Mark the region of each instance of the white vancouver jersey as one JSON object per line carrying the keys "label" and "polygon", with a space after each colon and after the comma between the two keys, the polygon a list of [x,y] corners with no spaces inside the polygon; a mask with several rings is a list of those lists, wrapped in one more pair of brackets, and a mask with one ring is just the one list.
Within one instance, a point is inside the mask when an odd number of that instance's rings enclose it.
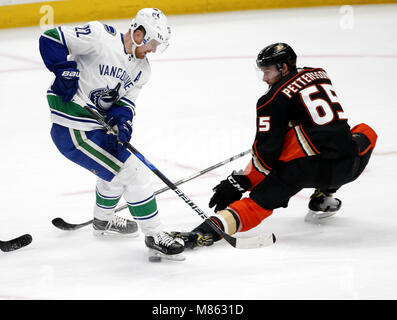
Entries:
{"label": "white vancouver jersey", "polygon": [[44,36],[61,44],[66,47],[69,53],[68,60],[76,61],[80,73],[79,88],[71,103],[63,104],[53,91],[49,90],[47,96],[51,110],[51,118],[54,123],[80,130],[91,130],[101,128],[100,124],[92,119],[80,106],[84,103],[94,107],[103,114],[113,105],[124,105],[130,107],[135,115],[135,102],[143,85],[149,80],[151,70],[147,58],[141,59],[134,59],[125,51],[123,37],[121,33],[112,27],[97,21],[92,21],[85,25],[76,27],[62,26],[44,33]]}

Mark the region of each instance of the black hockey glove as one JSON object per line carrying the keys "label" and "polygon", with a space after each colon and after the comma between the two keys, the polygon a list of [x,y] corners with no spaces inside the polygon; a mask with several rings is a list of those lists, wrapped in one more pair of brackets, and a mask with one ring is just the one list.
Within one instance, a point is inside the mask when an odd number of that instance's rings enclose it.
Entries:
{"label": "black hockey glove", "polygon": [[177,238],[179,238],[183,240],[185,244],[185,248],[193,249],[197,247],[208,246],[213,245],[214,241],[212,234],[203,234],[199,232],[191,231],[193,232],[176,232],[174,231],[170,233],[172,237]]}
{"label": "black hockey glove", "polygon": [[52,69],[56,77],[53,84],[51,88],[57,95],[61,97],[63,102],[65,103],[70,101],[78,90],[78,84],[80,72],[77,68],[77,63],[74,61],[64,61],[55,64]]}
{"label": "black hockey glove", "polygon": [[215,192],[211,199],[210,198],[209,207],[211,208],[215,206],[214,212],[225,209],[228,205],[236,201],[241,199],[243,193],[250,189],[252,185],[248,177],[243,174],[241,170],[238,172],[234,171],[227,178],[219,183],[213,190]]}

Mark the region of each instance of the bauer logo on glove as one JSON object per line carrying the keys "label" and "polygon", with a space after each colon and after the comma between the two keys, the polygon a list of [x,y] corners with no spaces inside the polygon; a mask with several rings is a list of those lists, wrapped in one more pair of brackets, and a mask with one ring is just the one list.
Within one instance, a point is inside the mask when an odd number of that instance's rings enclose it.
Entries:
{"label": "bauer logo on glove", "polygon": [[73,79],[79,78],[80,72],[78,71],[63,71],[61,75],[64,79],[72,80]]}
{"label": "bauer logo on glove", "polygon": [[78,84],[80,72],[77,68],[77,63],[74,61],[64,61],[55,64],[52,69],[56,77],[53,84],[51,88],[57,95],[61,97],[63,102],[65,103],[70,101],[78,90]]}

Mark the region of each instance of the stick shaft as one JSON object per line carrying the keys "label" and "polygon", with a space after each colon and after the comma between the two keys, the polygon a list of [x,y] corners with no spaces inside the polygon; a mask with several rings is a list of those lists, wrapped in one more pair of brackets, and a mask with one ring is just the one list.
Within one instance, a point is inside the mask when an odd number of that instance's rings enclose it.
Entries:
{"label": "stick shaft", "polygon": [[[216,232],[222,237],[230,244],[234,247],[236,247],[236,238],[232,237],[224,232],[210,219],[206,213],[202,210],[187,196],[174,184],[158,169],[148,160],[134,147],[128,142],[126,142],[123,144],[159,178],[171,189],[203,219],[206,220],[211,227]],[[108,132],[113,133],[112,129],[106,122],[101,115],[88,106],[84,104],[84,109],[88,111],[97,121],[101,123]]]}
{"label": "stick shaft", "polygon": [[[176,187],[184,183],[192,180],[196,178],[220,167],[228,163],[240,158],[244,156],[250,152],[250,150],[246,150],[246,151],[240,153],[223,161],[216,164],[200,171],[189,176],[181,179],[174,183]],[[164,192],[171,189],[167,186],[154,192],[155,196]],[[129,206],[126,204],[123,205],[115,209],[115,213],[123,210],[127,208]]]}
{"label": "stick shaft", "polygon": [[[233,161],[241,157],[242,157],[250,152],[250,150],[247,150],[214,165],[200,171],[187,177],[181,179],[174,183],[177,186],[192,180],[221,166],[225,164]],[[73,224],[69,223],[58,217],[52,220],[52,223],[58,228],[65,230],[76,230],[93,223],[92,219],[86,222],[78,224]],[[167,186],[155,191],[154,194],[155,196],[164,192],[171,189]],[[115,209],[115,212],[119,212],[129,207],[125,204]]]}

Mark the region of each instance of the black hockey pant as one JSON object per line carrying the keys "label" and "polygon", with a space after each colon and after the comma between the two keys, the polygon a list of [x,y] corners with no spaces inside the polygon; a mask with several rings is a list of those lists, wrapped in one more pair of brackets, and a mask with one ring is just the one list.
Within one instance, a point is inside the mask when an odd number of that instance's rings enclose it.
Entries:
{"label": "black hockey pant", "polygon": [[[357,155],[352,157],[333,160],[323,158],[316,156],[301,158],[285,163],[280,163],[264,180],[251,190],[250,198],[262,207],[266,209],[275,209],[281,207],[287,207],[289,199],[304,188],[318,188],[323,191],[334,192],[342,186],[357,179],[361,174],[367,165],[372,153],[371,149],[362,156]],[[356,141],[358,145],[368,142],[364,141]]]}

